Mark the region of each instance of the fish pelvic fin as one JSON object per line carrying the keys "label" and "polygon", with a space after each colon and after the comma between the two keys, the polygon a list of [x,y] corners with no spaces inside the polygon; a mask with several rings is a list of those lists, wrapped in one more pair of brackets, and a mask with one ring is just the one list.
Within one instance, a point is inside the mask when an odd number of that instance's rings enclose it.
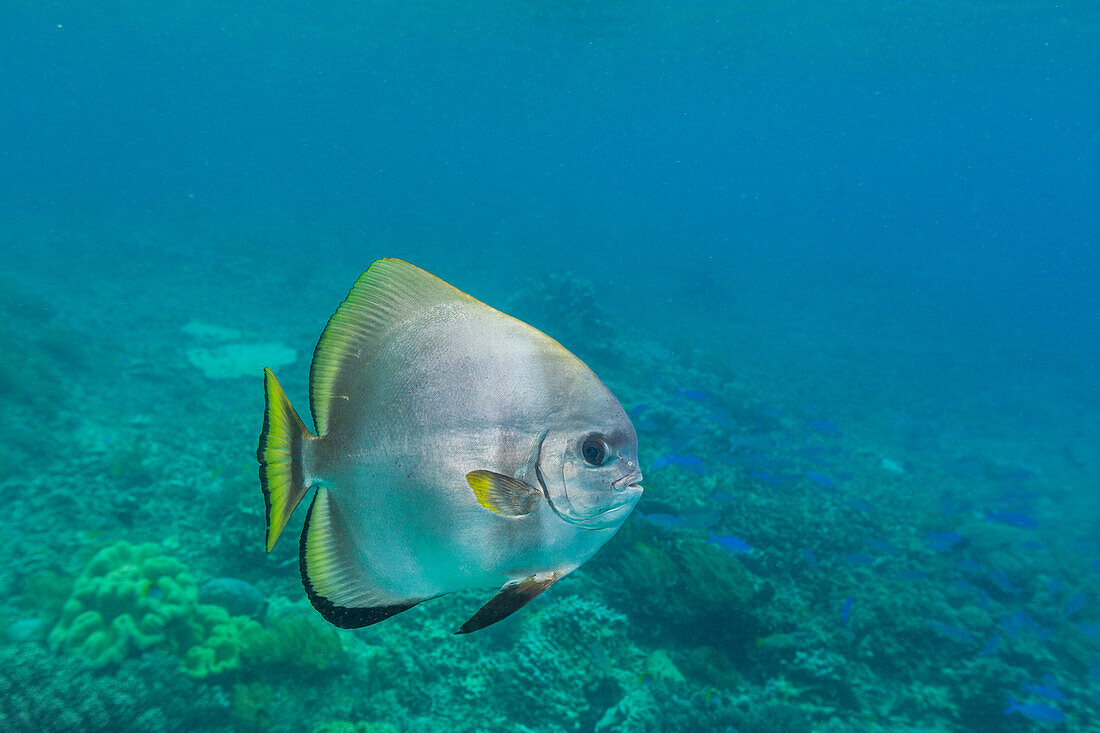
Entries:
{"label": "fish pelvic fin", "polygon": [[454,633],[458,634],[468,634],[482,629],[504,619],[520,609],[570,571],[566,570],[543,573],[538,573],[528,577],[506,583],[495,596],[483,606]]}
{"label": "fish pelvic fin", "polygon": [[517,517],[526,515],[533,511],[538,501],[543,495],[541,491],[523,481],[501,474],[485,470],[475,470],[466,474],[466,480],[481,505],[499,515],[509,517]]}
{"label": "fish pelvic fin", "polygon": [[266,505],[266,551],[271,552],[291,515],[311,485],[311,480],[305,473],[303,459],[303,445],[316,438],[306,427],[290,403],[272,371],[265,368],[264,375],[266,405],[257,454],[260,482]]}
{"label": "fish pelvic fin", "polygon": [[346,629],[359,628],[377,623],[414,606],[426,599],[393,600],[377,591],[353,554],[349,535],[339,517],[338,509],[328,490],[320,486],[309,509],[300,543],[299,562],[304,587],[313,606],[325,619],[334,625]]}

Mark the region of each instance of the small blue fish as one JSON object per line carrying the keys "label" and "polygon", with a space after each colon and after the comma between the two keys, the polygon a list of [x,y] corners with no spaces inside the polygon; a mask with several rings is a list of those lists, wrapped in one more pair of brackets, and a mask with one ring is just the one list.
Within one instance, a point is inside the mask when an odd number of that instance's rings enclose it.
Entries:
{"label": "small blue fish", "polygon": [[728,503],[732,501],[732,496],[728,492],[722,491],[717,491],[710,495],[710,499],[718,503]]}
{"label": "small blue fish", "polygon": [[670,466],[675,466],[682,467],[700,474],[704,473],[704,466],[703,462],[700,458],[693,456],[679,456],[671,455],[661,456],[654,460],[650,468],[653,471]]}
{"label": "small blue fish", "polygon": [[913,582],[923,581],[928,577],[927,573],[916,570],[909,570],[898,573],[895,577],[901,580]]}
{"label": "small blue fish", "polygon": [[1031,720],[1036,722],[1051,723],[1060,723],[1065,721],[1065,715],[1058,709],[1050,706],[1039,704],[1022,704],[1017,702],[1012,696],[1008,696],[1009,706],[1004,712],[1005,716],[1018,713]]}
{"label": "small blue fish", "polygon": [[684,526],[684,521],[675,515],[657,512],[646,514],[636,510],[636,515],[643,520],[661,529],[666,530],[682,527]]}
{"label": "small blue fish", "polygon": [[838,426],[831,422],[823,420],[809,420],[805,423],[807,427],[812,429],[821,434],[839,435],[841,431]]}
{"label": "small blue fish", "polygon": [[811,472],[807,472],[803,475],[812,482],[827,490],[835,490],[837,487],[835,482],[827,476],[817,473]]}
{"label": "small blue fish", "polygon": [[764,483],[776,486],[781,486],[785,483],[782,479],[767,471],[755,471],[748,474],[748,478]]}
{"label": "small blue fish", "polygon": [[637,417],[650,408],[649,404],[642,403],[635,406],[628,412],[631,417]]}
{"label": "small blue fish", "polygon": [[1010,616],[1004,618],[998,623],[1002,630],[1012,638],[1016,638],[1024,631],[1029,631],[1038,638],[1045,636],[1046,630],[1033,618],[1025,612],[1018,612]]}
{"label": "small blue fish", "polygon": [[680,389],[675,393],[679,396],[694,401],[707,401],[709,397],[708,393],[697,389]]}
{"label": "small blue fish", "polygon": [[1042,682],[1038,684],[1026,682],[1022,683],[1024,691],[1036,694],[1049,699],[1061,701],[1066,699],[1065,694],[1058,688],[1056,680],[1053,675],[1047,673],[1043,678]]}
{"label": "small blue fish", "polygon": [[1003,641],[1003,637],[997,633],[988,640],[979,653],[979,656],[985,657],[986,656],[990,656],[996,653]]}
{"label": "small blue fish", "polygon": [[1003,572],[997,569],[992,569],[988,574],[989,579],[997,589],[1008,595],[1017,595],[1021,592],[1019,588],[1015,587]]}
{"label": "small blue fish", "polygon": [[803,548],[802,553],[803,559],[813,567],[816,567],[818,563],[817,558],[814,552],[809,548]]}
{"label": "small blue fish", "polygon": [[1083,609],[1089,596],[1082,590],[1070,598],[1066,605],[1064,614],[1066,619],[1070,619]]}
{"label": "small blue fish", "polygon": [[847,597],[843,600],[840,611],[840,614],[844,628],[848,628],[850,616],[854,603],[854,599],[851,597]]}
{"label": "small blue fish", "polygon": [[872,549],[876,550],[885,554],[898,554],[902,551],[897,547],[888,542],[873,539],[865,540],[865,544]]}
{"label": "small blue fish", "polygon": [[589,656],[595,663],[597,669],[602,675],[606,675],[611,671],[611,667],[606,649],[599,641],[589,644]]}
{"label": "small blue fish", "polygon": [[1033,529],[1038,527],[1038,522],[1030,516],[1024,513],[1007,511],[986,512],[985,520],[989,522],[996,522],[1023,529]]}
{"label": "small blue fish", "polygon": [[745,541],[735,536],[717,536],[710,530],[708,542],[718,545],[732,554],[747,554],[753,551],[752,547]]}
{"label": "small blue fish", "polygon": [[977,640],[970,633],[963,629],[953,626],[934,621],[927,621],[928,627],[941,637],[969,646],[977,646]]}
{"label": "small blue fish", "polygon": [[936,552],[945,552],[951,549],[964,540],[962,536],[953,532],[946,532],[942,533],[932,533],[925,537],[925,545],[930,549]]}
{"label": "small blue fish", "polygon": [[858,566],[869,566],[874,562],[874,558],[866,553],[851,553],[841,555],[840,559],[846,563]]}

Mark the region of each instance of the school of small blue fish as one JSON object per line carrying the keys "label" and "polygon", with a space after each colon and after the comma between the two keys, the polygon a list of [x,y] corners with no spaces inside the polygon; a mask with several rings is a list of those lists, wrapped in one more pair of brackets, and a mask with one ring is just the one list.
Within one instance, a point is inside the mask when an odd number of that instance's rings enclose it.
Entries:
{"label": "school of small blue fish", "polygon": [[[664,532],[690,533],[732,555],[755,563],[788,550],[753,536],[753,527],[738,525],[735,510],[744,490],[766,496],[792,490],[816,492],[833,508],[867,525],[881,512],[872,499],[846,493],[845,454],[835,443],[846,433],[836,422],[817,415],[793,417],[773,408],[760,408],[755,414],[734,416],[713,393],[694,387],[675,388],[664,403],[637,404],[629,413],[643,435],[657,446],[674,447],[649,462],[649,472],[679,472],[686,483],[712,476],[718,466],[738,469],[739,485],[720,485],[703,494],[692,509],[677,508],[657,494],[644,500],[634,517]],[[1081,622],[1097,599],[1068,578],[1051,578],[1047,593],[1062,610],[1061,619],[1038,618],[1029,611],[1026,590],[1011,569],[975,552],[971,537],[983,525],[1006,534],[1025,552],[1044,553],[1048,549],[1035,533],[1043,526],[1031,485],[1038,475],[1023,468],[996,467],[995,478],[1007,488],[986,502],[947,497],[940,503],[937,525],[924,524],[908,542],[872,535],[846,538],[847,551],[829,551],[823,547],[800,546],[797,558],[810,573],[834,572],[844,566],[853,577],[885,571],[898,581],[917,584],[934,581],[948,567],[950,587],[963,596],[975,599],[978,607],[991,610],[994,602],[1017,610],[997,618],[991,631],[970,627],[956,616],[924,619],[923,632],[975,659],[997,657],[1016,644],[1048,644],[1057,632],[1052,622],[1074,630],[1085,638],[1100,642],[1100,623]],[[1068,720],[1059,706],[1069,699],[1054,674],[1037,669],[1035,679],[1004,689],[1004,717],[1055,727]],[[708,412],[716,424],[737,426],[725,453],[716,454],[701,442],[710,434],[695,425],[672,424],[664,407]],[[835,607],[838,628],[852,634],[868,611],[860,611],[858,585],[849,595],[839,596]],[[969,456],[946,464],[949,475],[982,477],[994,472],[979,458]],[[758,646],[774,647],[792,643],[797,634],[814,635],[795,627],[758,640]],[[911,465],[883,458],[882,470],[905,477],[914,470]],[[1093,657],[1091,675],[1100,681],[1100,657]]]}

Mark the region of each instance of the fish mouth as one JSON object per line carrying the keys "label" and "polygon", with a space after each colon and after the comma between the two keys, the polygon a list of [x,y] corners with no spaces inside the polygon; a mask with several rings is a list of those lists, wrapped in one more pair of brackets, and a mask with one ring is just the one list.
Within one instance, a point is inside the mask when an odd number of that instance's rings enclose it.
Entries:
{"label": "fish mouth", "polygon": [[611,487],[613,491],[621,492],[627,489],[642,490],[640,483],[643,477],[640,471],[637,471],[612,482]]}

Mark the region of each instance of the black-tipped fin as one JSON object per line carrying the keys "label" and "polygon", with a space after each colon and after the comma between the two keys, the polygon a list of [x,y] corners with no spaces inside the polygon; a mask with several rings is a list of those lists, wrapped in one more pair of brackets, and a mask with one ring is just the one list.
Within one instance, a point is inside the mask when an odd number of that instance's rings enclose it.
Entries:
{"label": "black-tipped fin", "polygon": [[538,501],[543,495],[541,491],[523,481],[501,474],[485,470],[475,470],[466,474],[467,481],[481,505],[499,515],[510,517],[523,516],[533,511]]}
{"label": "black-tipped fin", "polygon": [[424,599],[394,599],[375,589],[360,563],[350,550],[350,540],[328,491],[322,486],[317,491],[307,516],[300,544],[299,560],[303,583],[309,599],[318,612],[331,623],[341,628],[358,628],[377,623],[416,605]]}
{"label": "black-tipped fin", "polygon": [[498,593],[467,621],[463,624],[456,634],[465,634],[480,630],[507,617],[524,606],[566,574],[564,571],[538,574],[505,584]]}

